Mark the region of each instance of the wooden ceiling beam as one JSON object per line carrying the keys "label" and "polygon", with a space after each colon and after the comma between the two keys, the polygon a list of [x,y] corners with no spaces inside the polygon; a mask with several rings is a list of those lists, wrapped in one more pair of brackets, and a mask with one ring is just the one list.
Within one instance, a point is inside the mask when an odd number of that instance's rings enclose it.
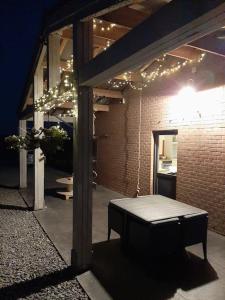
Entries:
{"label": "wooden ceiling beam", "polygon": [[196,49],[214,54],[220,56],[225,57],[225,46],[224,40],[220,39],[217,38],[215,33],[212,34],[204,37],[203,37],[195,41],[188,44],[188,46]]}
{"label": "wooden ceiling beam", "polygon": [[106,14],[112,11],[116,10],[120,8],[134,3],[133,0],[100,0],[102,1],[96,0],[85,0],[81,1],[68,1],[60,7],[56,7],[58,8],[50,14],[48,16],[46,24],[47,32],[51,32],[70,24],[76,19],[77,20],[88,21],[92,19]]}
{"label": "wooden ceiling beam", "polygon": [[[102,32],[99,25],[99,29],[94,30],[94,46],[100,47],[104,48],[105,46],[106,48],[107,40],[110,40],[112,44],[113,43],[118,39],[122,38],[121,37],[129,32],[129,29],[125,28],[119,28],[115,27],[109,32],[106,31]],[[188,46],[183,46],[170,52],[168,54],[179,58],[190,59],[188,60],[194,59],[201,54],[201,50],[194,49]],[[68,39],[72,39],[72,33],[71,29],[64,29],[62,37]],[[103,22],[105,23],[102,24],[106,27],[111,23],[109,23]]]}
{"label": "wooden ceiling beam", "polygon": [[[102,37],[113,40],[118,40],[123,36],[127,34],[130,29],[131,28],[125,28],[121,26],[116,26],[111,28],[110,27],[110,25],[114,22],[107,22],[102,20],[101,19],[102,23],[96,23],[96,27],[94,27],[93,31],[93,35]],[[107,30],[108,27],[111,30]]]}
{"label": "wooden ceiling beam", "polygon": [[124,7],[117,10],[116,10],[105,15],[101,17],[101,19],[106,21],[130,28],[132,28],[139,24],[140,23],[148,16],[146,13],[138,11],[128,7]]}
{"label": "wooden ceiling beam", "polygon": [[202,53],[202,51],[201,50],[190,47],[187,44],[169,52],[168,54],[175,57],[190,60],[195,60],[199,58]]}
{"label": "wooden ceiling beam", "polygon": [[[99,24],[96,29],[94,29],[93,35],[97,37],[106,39],[113,40],[114,41],[119,39],[123,36],[128,33],[129,29],[121,27],[117,27],[111,28],[110,32],[106,29],[103,32],[101,29],[101,25]],[[62,34],[62,38],[72,40],[73,38],[73,34],[71,29],[65,29]],[[104,22],[104,28],[108,27],[110,23],[108,23]]]}
{"label": "wooden ceiling beam", "polygon": [[[94,103],[93,106],[93,111],[96,112],[102,111],[103,112],[108,112],[109,110],[109,105],[106,105]],[[68,102],[66,103],[65,103],[61,106],[56,108],[56,109],[65,110],[63,109],[67,110],[72,109],[74,105],[72,104],[74,103]]]}
{"label": "wooden ceiling beam", "polygon": [[68,42],[68,39],[62,39],[60,46],[60,51],[59,49],[60,52],[60,54],[61,56]]}
{"label": "wooden ceiling beam", "polygon": [[118,99],[122,99],[123,97],[122,92],[117,90],[102,89],[98,88],[93,88],[93,92],[94,96],[98,97],[102,97]]}
{"label": "wooden ceiling beam", "polygon": [[[118,41],[106,51],[102,53],[83,66],[80,73],[80,84],[88,86],[95,86],[128,70],[144,63],[172,50],[201,37],[224,25],[225,11],[225,5],[224,0],[201,0],[197,1],[193,0],[188,1],[184,0],[173,0],[132,30]],[[192,14],[187,14],[186,11],[192,11]],[[176,19],[175,23],[170,21]],[[155,30],[147,30],[153,28]]]}
{"label": "wooden ceiling beam", "polygon": [[95,104],[93,104],[93,111],[96,112],[109,112],[110,108],[109,110],[109,105]]}

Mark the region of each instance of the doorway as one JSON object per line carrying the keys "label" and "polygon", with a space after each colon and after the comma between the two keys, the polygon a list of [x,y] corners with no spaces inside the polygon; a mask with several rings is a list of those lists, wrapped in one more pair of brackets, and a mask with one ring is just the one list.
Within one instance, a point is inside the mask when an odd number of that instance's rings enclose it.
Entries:
{"label": "doorway", "polygon": [[178,130],[169,130],[167,131],[157,131],[153,132],[154,140],[154,162],[153,166],[154,168],[153,172],[154,180],[153,192],[156,194],[162,195],[176,200],[176,189],[177,167],[177,140]]}

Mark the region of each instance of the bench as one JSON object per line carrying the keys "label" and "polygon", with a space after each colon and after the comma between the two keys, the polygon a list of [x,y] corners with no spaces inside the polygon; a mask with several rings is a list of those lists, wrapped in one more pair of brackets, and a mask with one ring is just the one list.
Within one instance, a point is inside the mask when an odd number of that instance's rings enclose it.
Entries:
{"label": "bench", "polygon": [[134,251],[151,253],[154,255],[169,254],[181,248],[199,243],[203,244],[204,259],[207,259],[207,235],[208,213],[203,210],[169,198],[159,195],[151,195],[134,198],[128,198],[111,200],[108,206],[108,239],[109,241],[112,228],[120,235],[123,247],[127,249],[134,249]]}

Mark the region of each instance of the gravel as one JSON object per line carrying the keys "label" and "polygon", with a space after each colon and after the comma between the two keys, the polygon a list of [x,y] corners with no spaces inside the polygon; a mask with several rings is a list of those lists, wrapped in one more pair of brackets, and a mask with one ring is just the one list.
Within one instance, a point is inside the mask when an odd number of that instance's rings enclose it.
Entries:
{"label": "gravel", "polygon": [[40,226],[32,212],[27,207],[19,193],[16,189],[8,189],[0,188],[0,299],[84,299],[88,299],[88,297],[79,284],[72,269],[68,267],[58,253],[54,246]]}

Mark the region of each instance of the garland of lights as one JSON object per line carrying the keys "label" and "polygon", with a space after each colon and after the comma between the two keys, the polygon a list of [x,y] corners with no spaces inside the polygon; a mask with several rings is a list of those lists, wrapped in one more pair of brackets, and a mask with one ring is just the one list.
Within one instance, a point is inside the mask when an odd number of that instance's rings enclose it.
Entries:
{"label": "garland of lights", "polygon": [[[60,66],[60,71],[62,78],[61,82],[56,86],[44,92],[44,95],[39,99],[35,101],[35,110],[42,112],[48,112],[62,106],[67,103],[73,103],[73,109],[68,109],[66,113],[61,114],[57,115],[60,117],[71,116],[76,116],[77,114],[76,101],[77,103],[77,96],[76,85],[73,78],[73,55],[65,63],[65,67],[61,68]],[[184,68],[189,65],[201,63],[205,57],[206,53],[202,53],[197,59],[186,60],[182,62],[178,62],[174,64],[169,68],[164,68],[165,63],[167,56],[166,54],[159,58],[154,61],[159,64],[154,70],[149,72],[145,71],[140,73],[141,78],[140,82],[133,82],[132,77],[132,72],[125,72],[122,76],[123,80],[119,80],[111,79],[107,81],[109,86],[115,89],[123,88],[129,86],[135,90],[142,90],[143,88],[147,88],[150,84],[159,78],[167,77],[176,73]],[[117,24],[111,23],[108,25],[103,22],[104,21],[97,19],[93,19],[93,31],[99,30],[103,32],[107,32],[112,31]],[[113,41],[107,40],[106,45],[103,49],[106,50],[110,47]]]}
{"label": "garland of lights", "polygon": [[[98,19],[93,19],[93,30],[95,31],[100,30],[102,32],[108,32],[113,30],[116,26],[116,24],[112,23],[108,24],[110,25],[104,26],[104,25],[103,21]],[[106,43],[105,47],[102,49],[105,51],[112,45],[113,41],[109,40],[107,40]]]}
{"label": "garland of lights", "polygon": [[152,82],[159,78],[166,77],[170,76],[185,68],[185,67],[189,65],[198,64],[202,62],[206,55],[207,54],[203,53],[196,59],[186,60],[183,62],[178,62],[172,65],[172,67],[170,68],[163,69],[163,62],[165,62],[167,55],[165,55],[161,58],[160,58],[155,61],[160,63],[155,70],[148,73],[149,72],[141,72],[142,81],[137,84],[132,81],[132,72],[126,72],[122,75],[124,80],[117,80],[111,79],[107,82],[111,87],[116,89],[125,87],[126,86],[130,86],[132,89],[137,90],[142,90],[143,88],[147,88]]}
{"label": "garland of lights", "polygon": [[111,31],[116,25],[117,24],[111,23],[107,26],[104,26],[104,24],[102,20],[97,19],[93,19],[93,29],[96,30],[97,30],[99,26],[100,31],[104,32],[105,31]]}
{"label": "garland of lights", "polygon": [[[60,117],[71,116],[77,116],[77,109],[75,106],[77,99],[77,95],[75,83],[72,76],[73,70],[73,54],[71,58],[66,61],[65,67],[60,67],[60,72],[64,78],[58,85],[44,92],[44,95],[39,99],[35,101],[35,110],[46,113],[57,108],[57,107],[61,107],[66,103],[73,103],[74,109],[68,109],[66,113],[57,115]],[[113,22],[107,25],[101,20],[97,19],[93,19],[93,31],[99,30],[103,32],[108,32],[112,30],[117,26]],[[104,51],[108,49],[111,45],[113,41],[107,40],[104,48],[103,49]]]}
{"label": "garland of lights", "polygon": [[39,99],[35,101],[35,109],[36,111],[45,112],[50,112],[48,111],[58,108],[56,107],[61,107],[66,103],[73,103],[74,108],[67,111],[67,115],[73,116],[77,114],[77,110],[75,106],[77,99],[77,95],[75,83],[73,79],[73,74],[71,73],[69,74],[64,74],[64,79],[55,87],[51,88],[47,91],[45,91],[44,95]]}

